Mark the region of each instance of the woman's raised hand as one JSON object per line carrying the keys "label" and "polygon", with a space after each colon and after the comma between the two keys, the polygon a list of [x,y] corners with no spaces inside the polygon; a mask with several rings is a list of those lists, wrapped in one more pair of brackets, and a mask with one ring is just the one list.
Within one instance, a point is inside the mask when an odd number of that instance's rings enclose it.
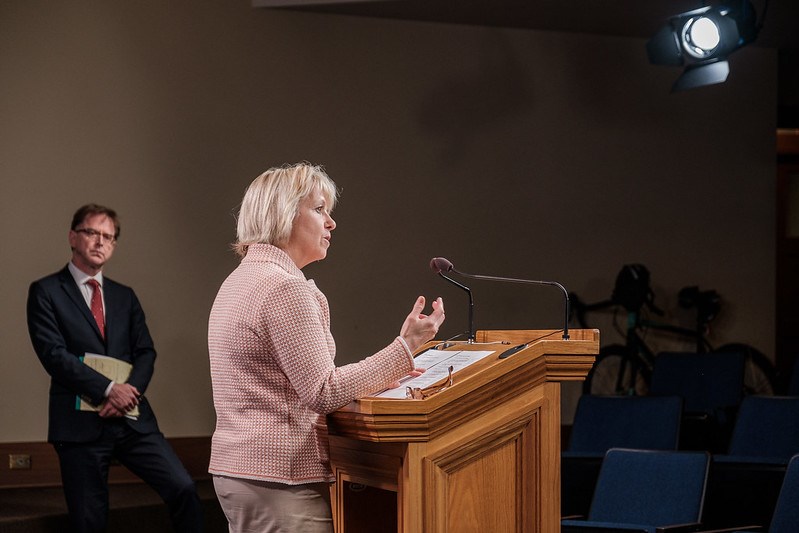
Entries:
{"label": "woman's raised hand", "polygon": [[400,334],[405,341],[412,352],[416,351],[422,344],[434,338],[445,319],[444,306],[442,298],[438,297],[432,303],[433,310],[428,316],[423,313],[426,301],[424,296],[419,296],[416,301],[411,312],[405,320],[402,326]]}

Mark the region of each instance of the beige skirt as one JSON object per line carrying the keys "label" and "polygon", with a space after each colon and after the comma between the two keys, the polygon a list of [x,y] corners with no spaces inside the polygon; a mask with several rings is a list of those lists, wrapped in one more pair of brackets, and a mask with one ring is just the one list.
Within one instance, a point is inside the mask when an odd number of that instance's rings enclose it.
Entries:
{"label": "beige skirt", "polygon": [[330,483],[318,483],[293,485],[219,476],[213,476],[213,482],[218,499],[228,521],[230,533],[333,533],[333,527],[330,500]]}

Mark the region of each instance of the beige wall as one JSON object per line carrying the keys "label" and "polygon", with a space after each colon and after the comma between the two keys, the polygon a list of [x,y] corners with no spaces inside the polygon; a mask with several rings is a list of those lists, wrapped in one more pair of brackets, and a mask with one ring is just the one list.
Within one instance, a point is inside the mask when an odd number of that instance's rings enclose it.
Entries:
{"label": "beige wall", "polygon": [[[110,204],[122,215],[123,235],[105,274],[135,288],[145,308],[160,358],[148,393],[167,437],[208,435],[214,424],[205,338],[207,314],[219,284],[236,263],[226,246],[234,237],[233,215],[245,186],[266,166],[305,159],[324,164],[343,190],[331,252],[325,262],[306,269],[330,299],[340,363],[357,360],[393,339],[416,294],[445,296],[449,316],[441,337],[451,336],[466,328],[466,297],[429,272],[428,259],[443,255],[468,272],[557,280],[590,300],[608,297],[618,268],[626,262],[643,262],[651,269],[660,304],[674,311],[677,289],[690,283],[718,290],[727,301],[713,338],[750,342],[769,354],[773,348],[776,53],[750,46],[735,54],[728,83],[677,95],[667,93],[677,71],[647,65],[642,40],[351,18],[251,9],[247,1],[122,1],[11,0],[0,2],[0,225],[3,229],[0,284],[0,442],[45,440],[48,379],[29,345],[24,314],[28,282],[62,267],[68,259],[67,228],[73,209],[88,201]],[[558,328],[562,318],[560,296],[547,288],[473,284],[479,328]],[[607,343],[615,337],[607,322],[597,322]]]}

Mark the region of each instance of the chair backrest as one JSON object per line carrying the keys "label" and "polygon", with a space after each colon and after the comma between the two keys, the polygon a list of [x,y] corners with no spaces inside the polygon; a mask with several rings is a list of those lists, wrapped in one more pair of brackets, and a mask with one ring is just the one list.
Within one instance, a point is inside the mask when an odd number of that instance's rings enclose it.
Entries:
{"label": "chair backrest", "polygon": [[699,522],[701,519],[711,454],[704,452],[634,450],[614,448],[608,451],[603,461],[589,513],[589,521],[655,525],[653,526]]}
{"label": "chair backrest", "polygon": [[682,406],[682,399],[678,397],[618,396],[600,396],[584,395],[579,398],[574,418],[568,448],[568,452],[595,453],[603,456],[610,448],[618,447],[639,449],[676,450],[678,445]]}
{"label": "chair backrest", "polygon": [[789,462],[773,515],[769,531],[769,533],[796,533],[799,529],[799,455],[795,455]]}
{"label": "chair backrest", "polygon": [[792,456],[799,453],[799,397],[777,396],[746,396],[740,406],[730,442],[729,455],[767,459],[786,464]]}
{"label": "chair backrest", "polygon": [[684,401],[684,412],[689,413],[712,413],[719,409],[738,406],[743,398],[744,375],[744,354],[739,352],[721,353],[702,353],[663,352],[656,356],[651,379],[650,395],[680,395]]}

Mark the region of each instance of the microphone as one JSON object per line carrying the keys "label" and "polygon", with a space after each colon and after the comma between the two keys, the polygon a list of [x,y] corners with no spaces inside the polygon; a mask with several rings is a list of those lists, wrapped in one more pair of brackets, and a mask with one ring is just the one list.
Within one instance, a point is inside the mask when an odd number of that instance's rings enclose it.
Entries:
{"label": "microphone", "polygon": [[[452,264],[442,258],[435,258],[429,263],[432,270],[444,279],[467,292],[469,300],[469,312],[468,316],[469,324],[467,343],[473,343],[475,339],[474,318],[474,304],[472,294],[470,288],[445,275],[442,271],[447,271],[452,269]],[[443,259],[449,266],[449,269],[442,263],[438,262]]]}
{"label": "microphone", "polygon": [[565,308],[565,318],[562,339],[569,340],[568,326],[569,316],[569,297],[568,292],[562,284],[552,281],[532,280],[491,276],[464,273],[456,270],[450,261],[442,257],[436,257],[431,260],[430,265],[433,270],[446,279],[453,281],[441,272],[453,272],[461,276],[481,280],[518,283],[555,286],[561,290],[564,296]]}

